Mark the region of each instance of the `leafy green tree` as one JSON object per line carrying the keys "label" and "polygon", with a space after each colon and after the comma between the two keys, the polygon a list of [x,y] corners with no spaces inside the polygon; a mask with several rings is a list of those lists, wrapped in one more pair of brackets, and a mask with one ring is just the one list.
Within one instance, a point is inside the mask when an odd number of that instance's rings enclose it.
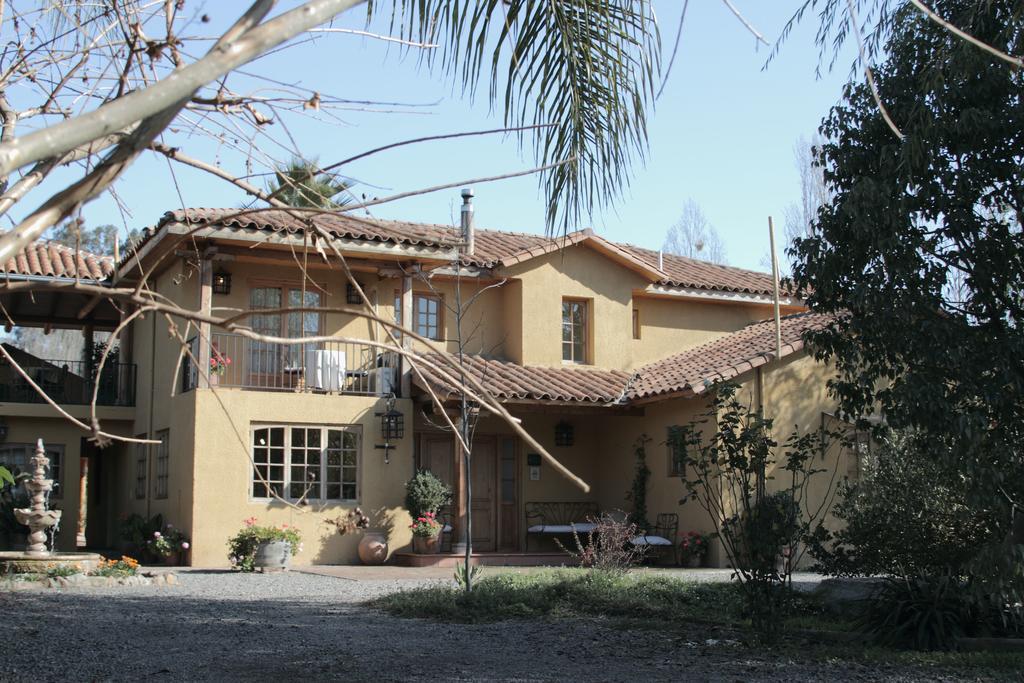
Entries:
{"label": "leafy green tree", "polygon": [[[884,60],[873,71],[880,99],[903,138],[897,137],[885,121],[867,83],[851,83],[820,129],[826,140],[818,155],[832,197],[818,212],[814,233],[793,246],[794,278],[814,310],[837,313],[837,322],[809,337],[818,358],[832,361],[838,372],[833,387],[846,413],[857,417],[881,409],[892,427],[917,429],[926,448],[964,476],[970,499],[998,513],[996,536],[1004,541],[973,568],[992,575],[1008,591],[1024,586],[1021,511],[1024,507],[1024,243],[1021,231],[1024,202],[1021,143],[1024,120],[1024,72],[948,30],[907,3],[891,11]],[[1005,53],[1017,54],[1024,38],[1023,0],[936,0],[931,9],[974,38]],[[959,279],[958,295],[950,296],[949,282]]]}
{"label": "leafy green tree", "polygon": [[272,196],[294,207],[333,209],[339,209],[354,202],[350,182],[321,171],[315,162],[293,159],[286,168],[275,170],[275,180],[266,188]]}

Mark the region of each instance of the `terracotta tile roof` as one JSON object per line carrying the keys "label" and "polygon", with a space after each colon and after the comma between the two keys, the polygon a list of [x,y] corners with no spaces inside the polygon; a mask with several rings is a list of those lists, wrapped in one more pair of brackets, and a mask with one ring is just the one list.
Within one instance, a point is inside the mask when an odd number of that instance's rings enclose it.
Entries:
{"label": "terracotta tile roof", "polygon": [[[675,286],[724,291],[773,295],[772,278],[770,274],[717,264],[666,253],[663,257],[662,270],[668,277],[661,283]],[[655,267],[658,263],[658,252],[628,244],[618,243],[618,247],[637,258]]]}
{"label": "terracotta tile roof", "polygon": [[[773,360],[776,354],[775,328],[773,319],[748,325],[738,331],[683,352],[644,366],[637,371],[631,381],[627,395],[630,400],[644,399],[666,394],[699,394],[717,381],[730,379]],[[833,319],[831,315],[806,312],[783,317],[781,321],[782,353],[784,357],[801,350],[804,346],[802,335],[806,330],[821,329]]]}
{"label": "terracotta tile roof", "polygon": [[[559,367],[522,366],[511,362],[472,356],[466,358],[467,369],[500,400],[512,402],[526,400],[572,402],[608,405],[618,405],[670,395],[698,396],[715,382],[732,378],[773,360],[775,356],[774,322],[769,320],[751,324],[740,330],[681,353],[644,366],[631,374],[623,371]],[[803,349],[802,332],[823,327],[833,318],[826,314],[800,313],[782,318],[783,358]],[[435,389],[452,394],[457,392],[428,368],[421,368],[425,377]],[[426,357],[436,363],[444,361],[432,353]]]}
{"label": "terracotta tile roof", "polygon": [[[606,248],[618,250],[625,260],[632,260],[658,274],[658,252],[632,245],[609,242],[597,236],[589,229],[576,231],[558,238],[550,238],[543,235],[497,230],[477,229],[475,241],[475,255],[461,259],[465,265],[487,268],[514,265],[590,239],[598,240]],[[319,214],[314,219],[319,226],[340,237],[398,244],[441,247],[454,247],[462,239],[459,230],[451,226],[369,218],[345,214]],[[659,284],[741,293],[772,294],[771,275],[665,254]],[[171,222],[205,225],[219,224],[229,228],[275,231],[300,232],[304,225],[288,212],[280,210],[247,211],[229,208],[190,208],[167,212],[160,220],[158,227]]]}
{"label": "terracotta tile roof", "polygon": [[[468,372],[490,390],[497,399],[504,401],[536,400],[601,404],[616,403],[620,398],[630,377],[629,373],[620,371],[559,367],[555,368],[519,365],[511,362],[484,358],[477,356],[469,356],[465,359]],[[424,377],[434,388],[449,394],[455,393],[454,389],[434,372],[421,366]],[[442,357],[430,353],[426,358],[444,367]],[[414,380],[419,384],[419,380],[414,372]]]}
{"label": "terracotta tile roof", "polygon": [[113,258],[82,251],[77,252],[73,249],[55,242],[33,242],[5,263],[0,263],[0,273],[14,275],[44,276],[70,278],[78,277],[95,280],[103,280],[112,274],[114,267]]}

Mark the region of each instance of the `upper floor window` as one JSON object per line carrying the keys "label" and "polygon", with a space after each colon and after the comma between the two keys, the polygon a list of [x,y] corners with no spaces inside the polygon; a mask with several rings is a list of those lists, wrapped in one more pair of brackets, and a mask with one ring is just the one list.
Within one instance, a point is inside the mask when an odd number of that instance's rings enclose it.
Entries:
{"label": "upper floor window", "polygon": [[[443,299],[438,295],[430,293],[413,293],[413,331],[423,337],[434,340],[441,340],[443,327]],[[402,315],[401,294],[396,292],[394,305],[395,315],[395,323],[402,325]]]}
{"label": "upper floor window", "polygon": [[588,304],[587,300],[571,299],[563,299],[562,306],[562,358],[564,362],[583,364],[589,363],[588,354]]}
{"label": "upper floor window", "polygon": [[285,426],[268,425],[253,428],[253,455],[252,498],[271,498],[277,496],[291,500],[336,501],[354,501],[358,499],[359,432],[355,427],[326,427],[313,425]]}
{"label": "upper floor window", "polygon": [[442,301],[439,296],[431,294],[414,294],[414,321],[416,333],[424,337],[435,340],[442,340]]}

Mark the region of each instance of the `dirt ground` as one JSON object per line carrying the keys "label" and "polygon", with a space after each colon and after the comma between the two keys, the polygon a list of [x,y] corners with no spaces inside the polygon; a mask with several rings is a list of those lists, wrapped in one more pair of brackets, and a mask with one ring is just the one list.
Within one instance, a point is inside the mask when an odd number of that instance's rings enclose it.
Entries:
{"label": "dirt ground", "polygon": [[181,572],[177,586],[1,592],[5,627],[0,679],[13,681],[116,680],[144,679],[181,680],[525,681],[796,680],[964,680],[957,672],[910,666],[880,666],[776,654],[732,641],[733,634],[698,625],[670,634],[594,621],[510,622],[480,625],[443,624],[391,617],[360,604],[369,598],[423,583],[423,579],[396,575],[344,577],[295,572],[265,575],[242,575],[219,571]]}

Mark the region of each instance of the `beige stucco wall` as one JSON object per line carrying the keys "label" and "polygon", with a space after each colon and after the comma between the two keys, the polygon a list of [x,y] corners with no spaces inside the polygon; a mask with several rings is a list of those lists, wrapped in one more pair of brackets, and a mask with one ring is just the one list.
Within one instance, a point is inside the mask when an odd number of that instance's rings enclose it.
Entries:
{"label": "beige stucco wall", "polygon": [[641,340],[631,340],[632,358],[632,367],[637,367],[669,356],[738,330],[750,323],[764,320],[772,315],[771,307],[766,305],[706,302],[678,299],[636,297],[633,305],[639,309],[641,325]]}
{"label": "beige stucco wall", "polygon": [[[292,560],[297,564],[332,564],[357,562],[356,546],[362,534],[341,536],[323,520],[335,517],[358,505],[369,515],[374,528],[390,527],[391,552],[409,545],[408,516],[401,508],[404,498],[404,484],[413,472],[411,434],[396,442],[386,465],[382,451],[373,447],[381,442],[378,419],[373,414],[384,409],[384,399],[359,396],[333,396],[284,392],[259,392],[218,388],[219,401],[212,390],[200,389],[194,392],[196,400],[194,487],[195,485],[192,562],[196,566],[226,566],[227,558],[226,542],[250,516],[262,523],[298,526],[304,537],[304,551]],[[300,509],[278,502],[251,499],[250,428],[253,423],[309,425],[359,425],[362,431],[359,471],[359,502],[352,504],[311,505]],[[395,407],[406,415],[412,414],[411,401],[399,399]]]}

